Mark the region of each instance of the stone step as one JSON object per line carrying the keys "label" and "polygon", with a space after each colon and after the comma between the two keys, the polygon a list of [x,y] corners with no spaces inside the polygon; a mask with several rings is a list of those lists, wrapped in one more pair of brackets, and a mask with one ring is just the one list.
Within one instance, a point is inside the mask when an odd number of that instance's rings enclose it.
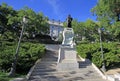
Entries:
{"label": "stone step", "polygon": [[87,76],[85,77],[91,77],[91,78],[95,77],[99,78],[97,77],[101,78],[101,77],[98,73],[96,76],[96,73],[72,73],[74,74],[70,73],[72,74],[68,73],[63,73],[65,72],[59,73],[54,73],[56,72],[52,73],[54,72],[50,73],[36,73],[31,75],[31,76],[35,76],[48,77],[52,75],[52,76],[56,76],[57,78],[57,76],[61,77],[59,76],[64,77],[79,77],[79,76],[83,77]]}
{"label": "stone step", "polygon": [[82,64],[86,64],[90,65],[92,63],[80,62],[78,60],[78,63]]}
{"label": "stone step", "polygon": [[43,63],[39,64],[37,64],[36,67],[56,67],[57,64],[47,63],[45,64]]}
{"label": "stone step", "polygon": [[[33,70],[33,73],[40,74],[56,74],[67,73],[73,74],[80,73],[84,73],[82,74],[87,73],[91,73],[89,72],[94,73],[98,73],[95,71],[84,70],[78,71],[69,72],[65,71],[61,72],[62,71],[57,71],[57,69],[37,69]],[[43,73],[41,73],[41,72],[42,72]]]}
{"label": "stone step", "polygon": [[[68,71],[57,71],[56,69],[51,69],[51,70],[44,70],[44,69],[35,70],[32,72],[32,75],[61,75],[61,74],[66,74],[67,75],[67,74],[76,75],[76,74],[79,74],[79,75],[94,75],[95,74],[96,76],[99,76],[99,74],[96,71],[81,70],[81,71],[71,71],[71,72],[68,72]],[[96,75],[97,74],[97,75]]]}
{"label": "stone step", "polygon": [[[53,67],[51,66],[56,67],[57,66],[57,62],[42,62],[38,64],[37,63],[36,67],[43,67],[44,69],[44,65],[46,67],[51,67],[49,66]],[[79,68],[90,68],[92,66],[90,65],[83,65],[79,64]]]}
{"label": "stone step", "polygon": [[42,62],[38,62],[37,65],[42,64],[57,64],[57,62],[55,61],[40,61]]}
{"label": "stone step", "polygon": [[[41,61],[39,64],[38,62],[36,66],[38,67],[43,65],[47,66],[51,65],[55,65],[56,67],[57,63],[58,62],[52,61]],[[89,67],[87,68],[91,67],[90,63],[89,65],[85,64],[79,64],[79,66],[80,68],[84,67],[82,68],[87,67]]]}
{"label": "stone step", "polygon": [[42,61],[40,62],[36,63],[38,64],[56,64],[58,62],[56,61]]}
{"label": "stone step", "polygon": [[[73,79],[75,80],[68,79],[70,80],[59,79],[55,77],[56,78],[43,79],[39,79],[27,80],[29,81],[106,81],[108,80],[98,79],[89,79],[81,80],[78,78]],[[78,79],[79,79],[80,80],[78,80]]]}
{"label": "stone step", "polygon": [[[97,72],[91,67],[87,68],[82,68],[78,69],[71,71],[73,70],[66,71],[56,71],[59,72],[87,72],[85,71],[90,72]],[[56,69],[57,70],[57,67],[51,66],[42,66],[40,67],[35,67],[34,70],[35,71],[47,70]]]}
{"label": "stone step", "polygon": [[[69,80],[63,80],[63,81],[108,81],[100,78],[92,78],[92,79],[89,78],[90,79],[76,78],[72,80],[72,79],[69,79]],[[62,80],[61,81],[62,81]]]}
{"label": "stone step", "polygon": [[102,79],[99,77],[94,77],[96,76],[90,77],[85,77],[77,76],[79,77],[74,77],[62,78],[61,81],[65,81],[63,80],[68,81],[104,81],[104,79]]}
{"label": "stone step", "polygon": [[58,58],[58,56],[56,55],[50,55],[48,54],[44,56],[43,59],[46,58]]}
{"label": "stone step", "polygon": [[84,65],[79,65],[79,68],[90,68],[92,66],[88,65],[90,66]]}
{"label": "stone step", "polygon": [[58,70],[54,69],[36,69],[32,71],[34,72],[32,73],[37,72],[35,73],[46,72],[44,73],[48,72],[46,73],[51,72],[56,72]]}
{"label": "stone step", "polygon": [[91,64],[79,63],[79,65],[87,65],[85,66],[90,65],[91,67]]}
{"label": "stone step", "polygon": [[47,59],[43,59],[40,61],[57,61],[57,58],[45,58]]}
{"label": "stone step", "polygon": [[42,66],[40,67],[35,67],[34,70],[43,69],[57,69],[52,66]]}
{"label": "stone step", "polygon": [[42,69],[49,68],[56,68],[56,65],[58,64],[45,64],[47,65],[43,64],[39,64],[41,65],[36,65],[35,69],[37,69],[41,68],[39,69],[44,68]]}
{"label": "stone step", "polygon": [[50,80],[50,79],[54,81],[54,79],[58,79],[60,81],[101,81],[99,80],[103,81],[105,81],[98,76],[94,76],[92,77],[86,76],[88,77],[80,76],[81,75],[77,76],[76,75],[74,76],[68,76],[70,75],[59,76],[61,75],[57,76],[52,75],[46,76],[41,76],[37,75],[39,76],[33,76],[32,75],[31,80],[37,79],[41,79],[42,80],[43,79]]}
{"label": "stone step", "polygon": [[61,80],[57,78],[46,78],[48,79],[44,78],[46,79],[39,78],[37,79],[31,79],[26,81],[64,81],[62,80]]}
{"label": "stone step", "polygon": [[41,67],[35,67],[34,70],[45,69],[57,69],[51,66],[43,66]]}

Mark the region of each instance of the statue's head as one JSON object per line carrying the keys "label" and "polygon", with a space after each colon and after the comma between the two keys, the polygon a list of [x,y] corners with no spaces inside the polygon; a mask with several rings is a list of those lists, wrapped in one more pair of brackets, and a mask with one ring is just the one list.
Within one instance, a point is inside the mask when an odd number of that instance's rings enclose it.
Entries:
{"label": "statue's head", "polygon": [[69,17],[71,17],[70,13],[68,16]]}

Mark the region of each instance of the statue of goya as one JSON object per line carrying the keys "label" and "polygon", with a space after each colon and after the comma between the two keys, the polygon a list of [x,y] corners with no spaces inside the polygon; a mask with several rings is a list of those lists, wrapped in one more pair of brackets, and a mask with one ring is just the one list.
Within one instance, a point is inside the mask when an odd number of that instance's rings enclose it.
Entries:
{"label": "statue of goya", "polygon": [[72,24],[71,24],[73,19],[70,14],[69,14],[67,18],[67,26],[68,28],[72,28]]}

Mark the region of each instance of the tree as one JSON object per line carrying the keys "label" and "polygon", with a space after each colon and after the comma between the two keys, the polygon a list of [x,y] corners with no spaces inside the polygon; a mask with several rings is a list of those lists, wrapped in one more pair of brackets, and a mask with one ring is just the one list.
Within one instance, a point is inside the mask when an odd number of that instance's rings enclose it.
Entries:
{"label": "tree", "polygon": [[96,15],[98,20],[100,21],[104,21],[102,22],[107,21],[105,22],[109,24],[111,22],[119,21],[120,17],[119,18],[120,12],[120,1],[118,0],[98,0],[98,2],[96,6],[91,9],[92,12],[94,12],[92,13]]}
{"label": "tree", "polygon": [[115,39],[113,40],[120,42],[120,22],[114,22],[116,23],[112,24],[110,31],[110,33],[111,31],[113,35],[111,37]]}
{"label": "tree", "polygon": [[72,22],[72,26],[75,34],[75,38],[77,42],[78,41],[82,40],[82,38],[84,35],[84,30],[83,30],[85,26],[84,22],[78,22],[77,20],[73,20]]}
{"label": "tree", "polygon": [[[97,20],[100,22],[100,26],[101,28],[104,27],[108,33],[105,32],[104,35],[104,37],[108,37],[106,39],[108,38],[108,39],[113,40],[113,39],[118,40],[118,37],[120,32],[119,30],[118,32],[119,28],[118,24],[120,20],[120,0],[98,0],[98,2],[96,6],[91,9],[91,10],[93,13],[93,14],[97,16]],[[109,39],[108,36],[109,35]]]}
{"label": "tree", "polygon": [[38,31],[39,29],[38,33],[43,34],[48,34],[49,32],[49,24],[47,23],[48,19],[48,18],[44,16],[42,12],[39,12],[37,15],[37,21],[38,25],[36,26],[37,28]]}
{"label": "tree", "polygon": [[[2,36],[5,40],[6,37],[6,39],[10,39],[12,36],[11,35],[15,36],[13,35],[16,35],[12,32],[14,32],[14,27],[9,24],[8,25],[9,19],[9,18],[16,15],[17,14],[15,10],[14,11],[12,7],[7,5],[8,4],[2,3],[2,5],[0,5],[0,24],[2,27]],[[11,32],[11,33],[10,34],[10,32]]]}
{"label": "tree", "polygon": [[89,19],[85,22],[85,32],[86,30],[85,34],[86,38],[90,41],[96,41],[94,40],[98,39],[98,31],[99,25],[95,22]]}
{"label": "tree", "polygon": [[8,5],[4,3],[3,2],[1,6],[0,4],[0,25],[5,26],[7,23],[7,16],[9,13],[8,9]]}
{"label": "tree", "polygon": [[23,16],[25,16],[26,15],[29,19],[29,21],[27,25],[26,26],[25,30],[24,37],[29,38],[33,37],[34,34],[48,34],[49,32],[49,26],[47,22],[47,17],[46,17],[41,13],[43,12],[37,13],[35,12],[31,9],[27,7],[25,7],[22,9],[17,11],[16,10],[17,14],[13,16],[9,15],[11,16],[8,16],[8,23],[7,24],[12,26],[15,30],[14,32],[16,36],[15,38],[19,39],[18,38],[18,37],[20,34],[20,32],[22,28],[21,29],[22,25],[22,20]]}
{"label": "tree", "polygon": [[99,35],[98,37],[98,30],[99,26],[97,22],[92,21],[92,20],[89,19],[85,22],[78,22],[77,20],[73,20],[72,24],[73,26],[74,31],[77,41],[85,40],[92,41],[96,41],[94,40],[98,39]]}

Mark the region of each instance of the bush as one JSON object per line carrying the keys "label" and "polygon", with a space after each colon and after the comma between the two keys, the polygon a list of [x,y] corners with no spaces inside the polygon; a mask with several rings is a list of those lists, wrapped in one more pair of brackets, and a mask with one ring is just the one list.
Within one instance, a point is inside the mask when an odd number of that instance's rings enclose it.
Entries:
{"label": "bush", "polygon": [[[95,43],[91,44],[79,44],[77,47],[77,51],[78,53],[81,57],[89,59],[94,63],[100,68],[101,67],[103,62],[101,53],[100,44],[98,43]],[[114,67],[120,65],[120,50],[118,45],[116,44],[118,43],[103,43],[103,48],[104,60],[107,68],[110,68],[114,66]]]}
{"label": "bush", "polygon": [[78,44],[88,44],[90,42],[86,40],[83,40],[78,42],[76,41]]}
{"label": "bush", "polygon": [[101,48],[98,47],[98,44],[82,44],[80,43],[77,47],[77,51],[79,55],[80,53],[81,57],[91,59],[92,54]]}
{"label": "bush", "polygon": [[[45,46],[41,44],[37,43],[33,43],[23,42],[25,43],[21,43],[20,48],[18,53],[19,57],[18,55],[17,71],[18,73],[22,72],[26,72],[30,69],[31,65],[32,67],[33,65],[37,59],[41,58],[45,53]],[[9,42],[4,42],[1,49],[0,50],[0,66],[1,70],[9,71],[11,67],[12,62],[14,61],[14,57],[17,45],[17,43]]]}
{"label": "bush", "polygon": [[0,81],[9,81],[7,80],[9,79],[5,78],[0,77]]}

